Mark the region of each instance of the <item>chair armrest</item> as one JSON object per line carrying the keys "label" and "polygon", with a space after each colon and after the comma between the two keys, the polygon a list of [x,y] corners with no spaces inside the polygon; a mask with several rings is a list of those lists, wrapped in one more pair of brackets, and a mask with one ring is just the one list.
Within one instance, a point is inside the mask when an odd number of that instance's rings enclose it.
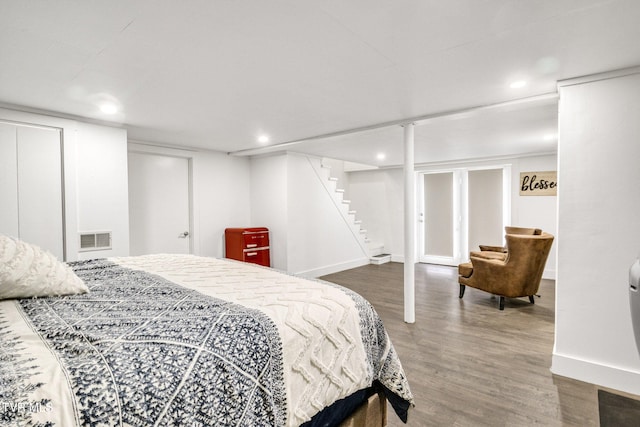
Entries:
{"label": "chair armrest", "polygon": [[505,274],[508,274],[509,269],[506,264],[506,260],[493,259],[471,256],[471,260],[473,272],[467,280],[467,284],[473,287],[477,287],[488,292],[503,295],[505,295]]}
{"label": "chair armrest", "polygon": [[504,247],[500,246],[482,245],[479,245],[480,250],[482,251],[486,251],[499,252],[506,253],[507,251],[508,250]]}

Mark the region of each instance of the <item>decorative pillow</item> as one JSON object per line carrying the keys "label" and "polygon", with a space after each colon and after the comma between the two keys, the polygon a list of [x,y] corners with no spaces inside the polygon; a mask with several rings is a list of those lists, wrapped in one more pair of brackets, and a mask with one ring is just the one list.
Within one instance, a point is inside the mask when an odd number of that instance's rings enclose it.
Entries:
{"label": "decorative pillow", "polygon": [[0,300],[7,299],[69,295],[88,292],[88,288],[80,278],[76,276],[69,266],[60,262],[50,253],[36,246],[11,237],[0,235]]}

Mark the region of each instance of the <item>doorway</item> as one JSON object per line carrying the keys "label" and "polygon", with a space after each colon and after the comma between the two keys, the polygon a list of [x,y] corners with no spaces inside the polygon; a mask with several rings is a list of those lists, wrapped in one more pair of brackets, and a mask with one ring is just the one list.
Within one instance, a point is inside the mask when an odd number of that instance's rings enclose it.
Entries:
{"label": "doorway", "polygon": [[138,255],[158,253],[187,254],[193,252],[191,210],[191,159],[182,157],[131,151],[128,154],[129,192],[130,246],[130,255]]}
{"label": "doorway", "polygon": [[467,168],[419,173],[419,240],[420,251],[419,262],[455,266],[467,259],[469,250],[477,250],[478,244],[495,245],[503,245],[504,226],[510,224],[510,191],[511,169],[510,166]]}

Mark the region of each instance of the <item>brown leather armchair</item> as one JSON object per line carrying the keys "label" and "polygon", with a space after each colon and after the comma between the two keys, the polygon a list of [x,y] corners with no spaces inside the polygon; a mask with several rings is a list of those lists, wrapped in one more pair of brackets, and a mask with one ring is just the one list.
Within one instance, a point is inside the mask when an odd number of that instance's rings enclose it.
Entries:
{"label": "brown leather armchair", "polygon": [[541,231],[537,234],[511,234],[507,229],[505,251],[491,250],[470,253],[471,262],[459,264],[459,277],[460,291],[459,298],[463,297],[467,285],[490,293],[499,296],[499,309],[504,310],[504,297],[514,298],[528,296],[531,303],[534,303],[534,296],[538,290],[544,267],[554,239],[553,235]]}

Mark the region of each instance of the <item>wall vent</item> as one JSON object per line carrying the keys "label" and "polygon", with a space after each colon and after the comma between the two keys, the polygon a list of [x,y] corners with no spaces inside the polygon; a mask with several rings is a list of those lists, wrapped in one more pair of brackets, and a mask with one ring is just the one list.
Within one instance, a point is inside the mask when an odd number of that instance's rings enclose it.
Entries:
{"label": "wall vent", "polygon": [[81,232],[80,235],[80,251],[111,250],[111,232]]}

